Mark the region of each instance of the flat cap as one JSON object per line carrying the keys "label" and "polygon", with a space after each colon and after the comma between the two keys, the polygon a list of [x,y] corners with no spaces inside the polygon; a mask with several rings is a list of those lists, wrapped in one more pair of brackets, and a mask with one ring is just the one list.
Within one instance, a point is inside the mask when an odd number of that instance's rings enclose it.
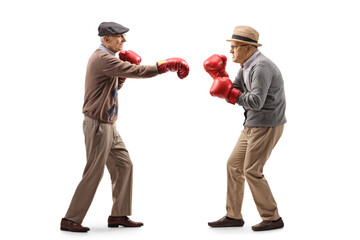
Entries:
{"label": "flat cap", "polygon": [[98,30],[98,35],[101,36],[107,36],[112,35],[121,34],[125,33],[129,31],[129,28],[127,28],[117,23],[113,22],[103,22],[99,25]]}

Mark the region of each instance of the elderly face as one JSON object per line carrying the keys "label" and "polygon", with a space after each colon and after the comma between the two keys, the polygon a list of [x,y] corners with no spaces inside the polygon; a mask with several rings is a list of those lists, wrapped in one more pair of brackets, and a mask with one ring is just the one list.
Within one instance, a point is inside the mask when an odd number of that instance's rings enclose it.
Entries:
{"label": "elderly face", "polygon": [[115,53],[120,51],[123,50],[123,43],[126,42],[125,35],[126,34],[116,34],[118,35],[105,36],[104,39],[106,43],[108,49]]}
{"label": "elderly face", "polygon": [[236,63],[244,64],[246,61],[246,60],[250,58],[250,57],[254,52],[254,50],[251,45],[239,42],[233,41],[232,40],[230,48],[230,52],[232,55],[232,61]]}

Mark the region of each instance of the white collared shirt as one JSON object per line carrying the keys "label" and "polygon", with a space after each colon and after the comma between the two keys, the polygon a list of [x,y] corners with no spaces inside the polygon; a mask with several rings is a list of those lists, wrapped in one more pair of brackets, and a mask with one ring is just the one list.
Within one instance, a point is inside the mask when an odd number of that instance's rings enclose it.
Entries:
{"label": "white collared shirt", "polygon": [[248,68],[250,65],[254,60],[260,53],[260,51],[256,51],[244,64],[242,67],[243,73],[243,77],[245,84],[245,85],[249,86],[248,78],[250,69]]}
{"label": "white collared shirt", "polygon": [[103,45],[101,44],[100,43],[99,49],[102,50],[106,51],[113,55],[115,55],[115,53],[114,53]]}

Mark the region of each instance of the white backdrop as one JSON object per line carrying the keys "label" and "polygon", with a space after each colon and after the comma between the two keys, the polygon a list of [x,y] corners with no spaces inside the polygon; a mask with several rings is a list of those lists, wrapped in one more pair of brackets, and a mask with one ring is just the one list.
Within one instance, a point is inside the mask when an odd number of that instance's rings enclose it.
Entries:
{"label": "white backdrop", "polygon": [[[142,1],[2,1],[0,5],[1,63],[1,110],[0,239],[100,239],[255,239],[354,238],[358,237],[359,195],[359,97],[359,16],[355,1],[225,1],[168,1],[164,0]],[[210,229],[206,222],[216,220],[225,214],[226,186],[226,162],[242,128],[243,110],[209,94],[212,79],[203,69],[203,61],[213,53],[224,54],[230,59],[230,43],[226,42],[236,25],[250,25],[260,32],[261,52],[274,61],[282,71],[286,87],[288,121],[284,133],[265,168],[265,175],[270,184],[285,223],[285,229],[262,233],[252,232],[251,226],[261,221],[248,188],[246,188],[243,210],[245,227],[232,229]],[[83,225],[91,227],[91,231],[84,235],[59,231],[59,224],[66,211],[85,165],[85,149],[82,128],[82,110],[85,72],[88,59],[98,46],[97,27],[101,21],[116,21],[130,28],[125,46],[142,56],[142,64],[149,65],[166,58],[183,57],[190,66],[190,75],[182,81],[173,72],[150,79],[128,79],[119,93],[119,110],[118,129],[130,153],[134,166],[133,211],[132,219],[144,222],[144,227],[137,229],[107,229],[107,219],[111,209],[111,188],[109,175],[106,171]],[[230,61],[226,69],[233,80],[240,66]]]}

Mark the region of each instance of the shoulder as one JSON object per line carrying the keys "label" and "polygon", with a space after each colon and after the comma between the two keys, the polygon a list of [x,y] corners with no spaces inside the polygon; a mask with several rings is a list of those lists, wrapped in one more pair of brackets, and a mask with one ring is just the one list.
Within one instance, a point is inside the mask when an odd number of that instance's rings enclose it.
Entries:
{"label": "shoulder", "polygon": [[99,62],[99,64],[103,63],[110,64],[117,64],[121,61],[118,58],[106,51],[99,49],[97,49],[93,54],[91,57],[93,60],[94,61]]}
{"label": "shoulder", "polygon": [[259,53],[257,57],[254,60],[252,64],[252,65],[256,66],[259,65],[263,65],[263,66],[267,65],[271,65],[272,63],[272,61],[263,54],[261,53]]}
{"label": "shoulder", "polygon": [[91,57],[93,58],[106,59],[116,59],[116,57],[108,52],[100,49],[96,49],[92,55]]}
{"label": "shoulder", "polygon": [[269,71],[275,74],[281,73],[280,72],[278,68],[274,62],[261,53],[255,58],[255,59],[253,62],[251,67],[253,71],[259,71],[257,70],[264,71]]}

